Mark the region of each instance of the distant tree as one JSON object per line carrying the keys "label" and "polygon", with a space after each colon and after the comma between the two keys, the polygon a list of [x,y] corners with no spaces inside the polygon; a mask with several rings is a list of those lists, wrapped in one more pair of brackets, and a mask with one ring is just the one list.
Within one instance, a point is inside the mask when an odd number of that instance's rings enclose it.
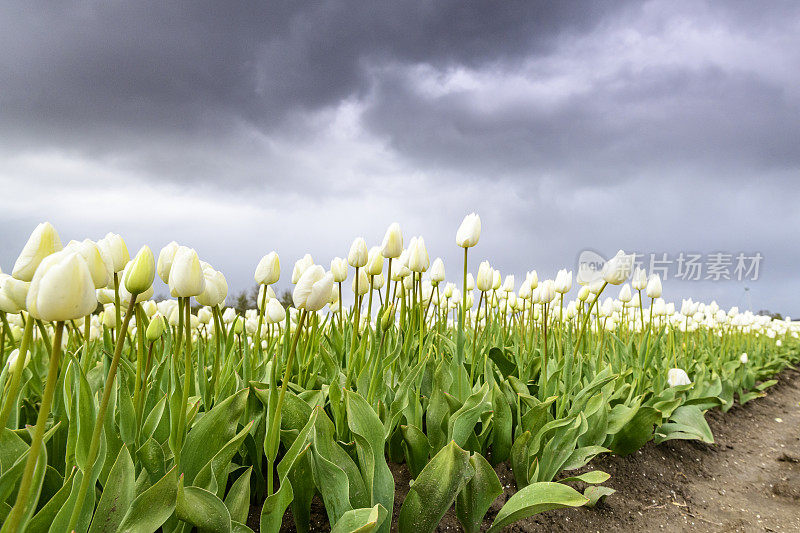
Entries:
{"label": "distant tree", "polygon": [[780,313],[774,313],[769,310],[765,309],[761,309],[763,310],[759,310],[757,314],[760,315],[765,316],[769,316],[774,319],[780,320],[784,319]]}
{"label": "distant tree", "polygon": [[293,303],[292,294],[288,289],[284,289],[278,296],[278,299],[284,308],[292,307]]}

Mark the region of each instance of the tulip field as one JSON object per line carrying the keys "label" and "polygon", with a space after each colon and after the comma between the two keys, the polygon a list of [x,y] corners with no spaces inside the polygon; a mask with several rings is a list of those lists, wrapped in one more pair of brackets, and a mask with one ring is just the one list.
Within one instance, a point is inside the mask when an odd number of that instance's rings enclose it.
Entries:
{"label": "tulip field", "polygon": [[[607,474],[590,466],[600,454],[629,455],[648,443],[682,439],[714,442],[704,414],[711,409],[725,410],[764,395],[778,372],[800,360],[797,324],[685,299],[676,304],[663,297],[661,279],[633,266],[633,256],[620,252],[599,269],[563,270],[548,279],[532,270],[518,279],[495,270],[480,252],[481,219],[473,213],[459,226],[453,247],[464,261],[431,260],[422,236],[405,240],[398,224],[390,226],[382,243],[371,248],[360,238],[327,268],[308,254],[284,272],[274,251],[255,265],[254,281],[260,285],[257,308],[240,315],[226,304],[228,280],[190,248],[170,242],[157,256],[145,245],[132,258],[122,237],[111,233],[99,240],[63,242],[53,226],[45,222],[36,228],[9,273],[0,274],[0,391],[0,517],[3,532],[225,532],[309,530],[312,508],[323,508],[331,532],[433,532],[447,512],[455,516],[465,532],[496,531],[535,514],[563,507],[594,506],[612,494]],[[494,467],[505,462],[514,474],[515,491],[500,508],[489,509],[504,489]],[[393,471],[406,468],[413,482],[399,499]],[[275,284],[291,285],[293,305],[285,309],[275,294]],[[154,302],[159,276],[172,298]]]}

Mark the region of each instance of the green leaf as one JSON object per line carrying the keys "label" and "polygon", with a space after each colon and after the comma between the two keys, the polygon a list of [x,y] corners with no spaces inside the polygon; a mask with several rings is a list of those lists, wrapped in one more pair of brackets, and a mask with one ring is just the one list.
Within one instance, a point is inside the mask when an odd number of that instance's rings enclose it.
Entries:
{"label": "green leaf", "polygon": [[[386,462],[385,453],[385,437],[384,428],[377,414],[361,395],[356,392],[347,390],[345,394],[346,408],[349,428],[355,437],[360,467],[366,489],[370,496],[370,505],[380,504],[386,509],[393,509],[395,485],[393,477]],[[380,526],[379,531],[388,531],[389,527],[388,521],[385,526]]]}
{"label": "green leaf", "polygon": [[135,471],[134,464],[126,445],[123,445],[110,472],[103,490],[88,533],[112,532],[116,531],[135,496]]}
{"label": "green leaf", "polygon": [[483,518],[489,508],[494,501],[503,491],[501,483],[495,471],[482,455],[475,453],[470,458],[470,464],[476,473],[468,482],[462,491],[458,494],[455,507],[456,515],[466,533],[474,533],[480,531]]}
{"label": "green leaf", "polygon": [[579,481],[590,484],[600,484],[606,481],[611,477],[608,473],[598,470],[593,470],[577,476],[572,476],[559,480],[560,483]]}
{"label": "green leaf", "polygon": [[593,507],[606,496],[610,495],[616,492],[616,490],[609,487],[601,486],[588,486],[584,492],[584,496],[589,499],[586,505],[588,507]]}
{"label": "green leaf", "polygon": [[347,511],[336,523],[330,533],[370,533],[377,530],[385,520],[388,513],[382,505],[378,504],[371,508],[364,508]]}
{"label": "green leaf", "polygon": [[406,460],[412,479],[416,478],[428,462],[429,456],[432,450],[427,438],[423,431],[414,425],[401,425],[401,431],[403,438]]}
{"label": "green leaf", "polygon": [[516,364],[510,360],[500,348],[494,347],[489,350],[488,357],[493,361],[500,371],[505,379],[516,371]]}
{"label": "green leaf", "polygon": [[58,512],[67,501],[71,493],[73,482],[77,468],[73,468],[60,490],[33,516],[26,529],[26,533],[44,533],[48,532]]}
{"label": "green leaf", "polygon": [[226,506],[216,495],[202,488],[192,486],[184,487],[182,478],[178,484],[175,512],[177,518],[196,527],[199,533],[229,533],[232,527],[230,514]]}
{"label": "green leaf", "polygon": [[688,440],[699,440],[703,442],[710,443],[714,442],[713,435],[708,425],[700,408],[695,405],[684,405],[675,410],[669,422],[664,424],[656,430],[655,440],[656,444],[669,440],[677,439]]}
{"label": "green leaf", "polygon": [[177,466],[174,466],[162,479],[138,496],[132,503],[117,530],[118,533],[152,533],[164,524],[175,511],[178,491],[178,483]]}
{"label": "green leaf", "polygon": [[551,482],[538,482],[525,487],[513,495],[500,510],[488,532],[494,532],[517,521],[548,510],[566,507],[578,507],[587,504],[589,499],[567,485]]}
{"label": "green leaf", "polygon": [[508,401],[496,382],[493,384],[492,401],[492,452],[491,459],[493,464],[498,464],[508,459],[511,450],[512,442],[513,419],[511,410]]}
{"label": "green leaf", "polygon": [[231,487],[224,499],[224,503],[228,510],[233,521],[244,523],[247,521],[250,503],[250,479],[253,468],[251,466],[246,469],[243,474],[238,477]]}
{"label": "green leaf", "polygon": [[661,421],[661,413],[657,410],[651,407],[640,407],[635,414],[614,436],[608,447],[618,455],[625,456],[630,454],[639,449],[653,437],[653,427]]}
{"label": "green leaf", "polygon": [[470,464],[470,454],[458,446],[453,440],[437,453],[414,481],[401,507],[399,518],[399,533],[429,533],[433,531],[447,510],[454,502],[458,494],[475,474],[474,468]]}
{"label": "green leaf", "polygon": [[249,389],[245,388],[219,403],[201,418],[189,432],[183,445],[181,456],[181,465],[187,483],[193,483],[196,476],[207,463],[235,436],[238,422],[246,406]]}
{"label": "green leaf", "polygon": [[491,410],[491,404],[488,399],[489,393],[489,384],[484,382],[484,385],[476,392],[468,397],[460,409],[451,415],[448,424],[448,434],[455,443],[461,447],[466,446],[466,443],[481,415]]}

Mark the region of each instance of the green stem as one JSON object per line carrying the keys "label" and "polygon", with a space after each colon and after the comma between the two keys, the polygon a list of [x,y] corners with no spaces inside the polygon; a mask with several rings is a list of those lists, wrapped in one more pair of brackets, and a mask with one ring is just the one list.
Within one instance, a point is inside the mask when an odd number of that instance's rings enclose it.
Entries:
{"label": "green stem", "polygon": [[11,381],[8,394],[3,405],[2,411],[0,413],[0,429],[5,428],[9,417],[17,398],[21,384],[21,379],[27,352],[32,336],[34,321],[29,315],[29,319],[25,323],[25,327],[14,369],[11,377]]}
{"label": "green stem", "polygon": [[47,419],[49,416],[56,385],[61,354],[61,342],[64,325],[64,321],[57,321],[56,325],[53,349],[51,353],[46,384],[34,431],[16,501],[9,515],[8,520],[3,528],[4,531],[20,531],[25,513],[26,506],[32,503],[27,497],[32,485],[34,470],[40,454]]}
{"label": "green stem", "polygon": [[93,431],[86,463],[88,471],[83,474],[75,506],[71,515],[67,532],[75,529],[89,486],[92,477],[91,473],[99,450],[100,440],[110,396],[114,387],[114,382],[129,323],[133,315],[135,303],[137,295],[131,295],[131,301],[118,335],[114,353],[104,387],[95,425]]}

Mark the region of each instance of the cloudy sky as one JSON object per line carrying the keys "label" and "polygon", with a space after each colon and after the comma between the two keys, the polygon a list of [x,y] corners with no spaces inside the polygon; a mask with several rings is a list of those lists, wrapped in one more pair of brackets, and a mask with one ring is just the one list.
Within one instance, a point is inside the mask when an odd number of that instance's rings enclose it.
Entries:
{"label": "cloudy sky", "polygon": [[535,267],[544,278],[563,266],[574,269],[582,249],[611,255],[619,248],[676,259],[681,252],[701,254],[704,279],[713,253],[731,254],[730,275],[735,278],[736,255],[762,255],[757,280],[676,281],[677,262],[671,263],[664,296],[675,300],[685,296],[800,315],[800,2],[711,2],[670,0],[646,2],[295,2],[2,2],[0,21],[0,267],[7,272],[37,222],[51,220],[65,240],[122,233],[132,251],[146,243],[156,251],[172,239],[192,247],[227,276],[233,292],[251,285],[253,268],[262,255],[274,249],[281,255],[286,285],[295,259],[308,251],[322,265],[346,251],[356,235],[377,245],[388,223],[399,221],[407,237],[423,233],[431,255],[444,257],[449,277],[458,278],[460,256],[453,237],[463,215],[474,210],[482,216],[483,234],[471,257],[516,275]]}

